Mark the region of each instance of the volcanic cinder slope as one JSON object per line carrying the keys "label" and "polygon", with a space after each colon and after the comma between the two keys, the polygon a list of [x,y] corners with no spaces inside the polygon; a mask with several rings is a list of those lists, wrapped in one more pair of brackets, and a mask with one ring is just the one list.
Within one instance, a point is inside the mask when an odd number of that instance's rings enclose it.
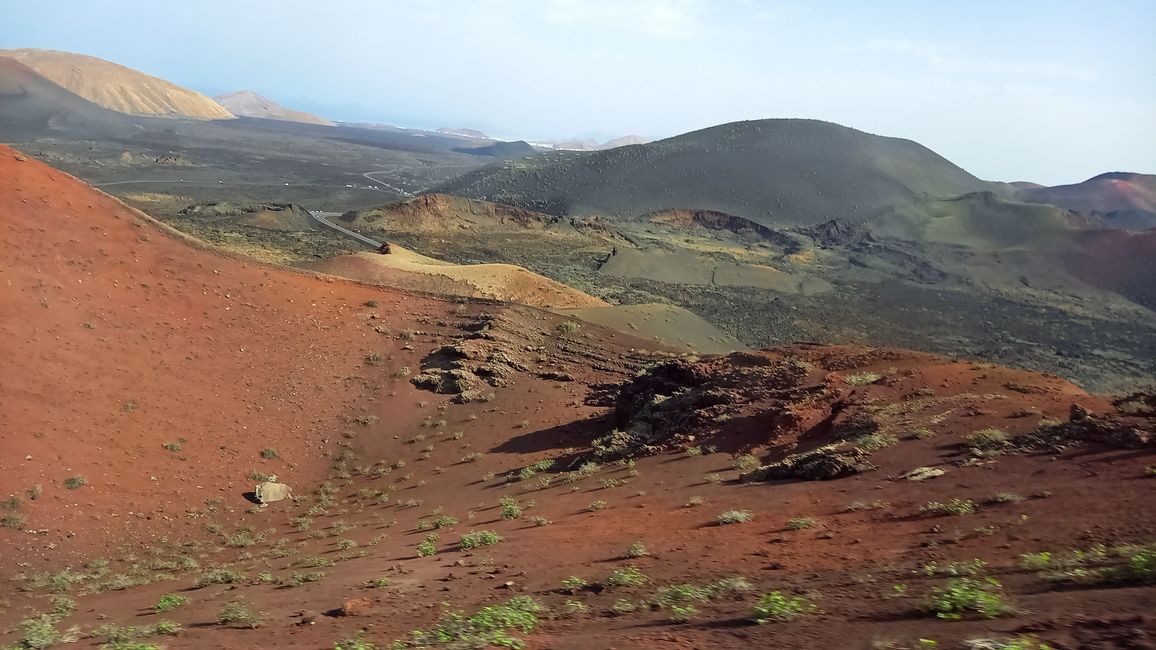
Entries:
{"label": "volcanic cinder slope", "polygon": [[0,118],[0,131],[8,138],[56,133],[76,134],[85,137],[129,137],[137,130],[131,117],[98,106],[40,75],[15,59],[0,57]]}
{"label": "volcanic cinder slope", "polygon": [[253,91],[247,90],[241,90],[217,96],[212,99],[235,115],[249,117],[279,120],[332,126],[333,122],[322,117],[308,113],[287,108]]}
{"label": "volcanic cinder slope", "polygon": [[205,95],[181,87],[167,81],[109,61],[81,54],[51,50],[31,49],[0,49],[0,56],[15,59],[47,78],[95,104],[123,113],[137,115],[174,116],[211,120],[234,118],[229,111]]}
{"label": "volcanic cinder slope", "polygon": [[[1140,394],[1113,401],[1051,376],[897,350],[805,345],[703,358],[636,351],[642,341],[525,307],[443,301],[244,262],[201,247],[56,170],[0,148],[1,312],[0,383],[0,510],[0,629],[4,642],[31,645],[76,625],[81,648],[136,636],[172,648],[332,647],[346,638],[381,647],[475,647],[525,637],[526,647],[560,649],[830,647],[961,647],[964,640],[1013,638],[1031,633],[1056,648],[1152,648],[1156,523],[1150,505],[1156,444],[1156,395]],[[258,474],[277,474],[297,497],[258,508],[245,499]]]}
{"label": "volcanic cinder slope", "polygon": [[328,274],[381,285],[440,294],[491,299],[546,308],[571,309],[605,307],[608,303],[518,266],[507,264],[480,264],[470,265],[454,264],[426,256],[393,244],[391,254],[357,253],[301,265],[306,268]]}

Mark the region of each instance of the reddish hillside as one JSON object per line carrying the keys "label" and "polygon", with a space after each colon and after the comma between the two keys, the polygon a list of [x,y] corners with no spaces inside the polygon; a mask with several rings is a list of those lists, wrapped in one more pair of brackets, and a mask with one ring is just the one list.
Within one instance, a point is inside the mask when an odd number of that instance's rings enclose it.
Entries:
{"label": "reddish hillside", "polygon": [[1072,249],[1060,261],[1072,274],[1091,285],[1120,294],[1132,301],[1156,311],[1156,230],[1137,233],[1114,230],[1094,230],[1076,233]]}
{"label": "reddish hillside", "polygon": [[1156,227],[1156,176],[1136,173],[1112,172],[1099,175],[1081,183],[1049,187],[1031,187],[1019,188],[1018,198],[1023,201],[1049,204],[1086,214],[1098,213],[1105,218],[1105,225],[1116,227],[1141,230]]}
{"label": "reddish hillside", "polygon": [[[1032,634],[1056,648],[1152,648],[1156,632],[1156,519],[1150,506],[1156,462],[1156,396],[1140,395],[1114,403],[1054,377],[897,350],[799,345],[771,351],[699,358],[629,350],[637,341],[529,308],[477,303],[454,304],[246,263],[201,249],[60,172],[0,148],[0,305],[1,478],[7,499],[0,503],[0,643],[43,648],[50,633],[77,626],[82,648],[134,637],[171,648],[328,648],[355,636],[375,648],[413,638],[405,647],[482,647],[525,637],[528,648],[927,648]],[[243,499],[252,470],[275,474],[295,487],[295,498],[256,508]],[[507,608],[464,621],[451,614],[509,602]],[[450,642],[411,633],[437,624]]]}

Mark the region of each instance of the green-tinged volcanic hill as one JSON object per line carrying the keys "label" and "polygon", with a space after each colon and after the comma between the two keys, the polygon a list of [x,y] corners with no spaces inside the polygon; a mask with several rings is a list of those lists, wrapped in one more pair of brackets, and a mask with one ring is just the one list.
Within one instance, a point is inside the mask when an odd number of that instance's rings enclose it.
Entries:
{"label": "green-tinged volcanic hill", "polygon": [[905,211],[927,198],[946,198],[977,191],[1009,192],[1005,186],[978,179],[927,148],[909,140],[878,136],[818,120],[770,119],[726,124],[643,145],[632,145],[599,152],[551,152],[481,168],[434,189],[438,192],[499,202],[553,214],[637,217],[668,208],[712,210],[744,217],[765,225],[812,225],[835,219],[862,221],[889,210]]}

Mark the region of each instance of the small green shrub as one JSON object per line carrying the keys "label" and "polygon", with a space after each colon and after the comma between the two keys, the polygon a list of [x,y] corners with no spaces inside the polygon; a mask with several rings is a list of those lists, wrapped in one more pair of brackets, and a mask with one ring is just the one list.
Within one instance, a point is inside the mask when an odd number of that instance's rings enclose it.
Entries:
{"label": "small green shrub", "polygon": [[608,506],[607,502],[599,499],[591,502],[587,507],[586,510],[590,512],[598,511],[606,509]]}
{"label": "small green shrub", "polygon": [[416,552],[419,557],[426,557],[435,555],[437,552],[436,544],[427,540],[418,544],[416,548]]}
{"label": "small green shrub", "polygon": [[791,530],[801,530],[815,527],[818,523],[817,519],[809,517],[801,517],[797,518],[793,518],[787,522],[787,528]]}
{"label": "small green shrub", "polygon": [[716,522],[720,525],[730,525],[748,522],[753,519],[755,515],[752,511],[744,509],[745,510],[731,510],[724,512],[717,517]]}
{"label": "small green shrub", "polygon": [[1000,491],[985,501],[989,503],[996,504],[1017,503],[1025,501],[1024,497],[1014,492],[1008,491]]}
{"label": "small green shrub", "polygon": [[525,642],[511,634],[511,630],[527,634],[534,630],[538,621],[537,615],[542,609],[541,605],[528,596],[517,596],[502,604],[488,606],[469,616],[459,611],[446,612],[430,630],[414,630],[408,640],[395,641],[394,649],[409,648],[426,648],[434,646],[452,648],[484,648],[493,646],[516,649],[525,648]]}
{"label": "small green shrub", "polygon": [[978,454],[998,452],[1004,450],[1009,444],[1009,436],[1003,431],[996,428],[986,428],[969,434],[965,440],[967,446],[971,449],[973,454],[980,453]]}
{"label": "small green shrub", "polygon": [[760,467],[760,460],[755,456],[751,454],[744,454],[735,457],[732,461],[732,467],[737,470],[742,471],[747,471]]}
{"label": "small green shrub", "polygon": [[280,457],[279,453],[276,449],[270,448],[266,448],[260,451],[260,456],[265,459],[276,459]]}
{"label": "small green shrub", "polygon": [[26,520],[23,515],[16,513],[8,513],[0,517],[0,527],[18,530],[22,529],[24,527]]}
{"label": "small green shrub", "polygon": [[1040,571],[1045,570],[1051,567],[1053,556],[1051,552],[1042,552],[1021,554],[1018,559],[1018,563],[1021,568],[1032,571]]}
{"label": "small green shrub", "polygon": [[43,614],[19,621],[16,626],[19,636],[18,647],[30,650],[39,650],[63,643],[72,643],[80,639],[80,630],[76,626],[64,631],[58,630],[56,626],[59,621],[55,616],[48,614]]}
{"label": "small green shrub", "polygon": [[941,502],[929,502],[920,508],[920,513],[926,516],[958,516],[976,513],[977,505],[969,499],[964,499],[954,498],[945,503]]}
{"label": "small green shrub", "polygon": [[651,602],[659,609],[669,610],[671,620],[678,622],[685,622],[698,613],[698,609],[694,606],[708,602],[712,596],[708,589],[690,584],[682,584],[660,588]]}
{"label": "small green shrub", "polygon": [[949,620],[958,620],[970,615],[974,615],[987,619],[994,618],[1010,612],[1011,608],[1004,597],[1002,584],[994,578],[961,577],[949,579],[944,585],[933,590],[928,608],[938,618]]}
{"label": "small green shrub", "polygon": [[637,558],[649,555],[648,551],[640,541],[634,543],[627,549],[626,556],[630,558]]}
{"label": "small green shrub", "polygon": [[154,612],[159,613],[171,610],[189,603],[189,598],[173,593],[163,595],[159,600],[157,604],[153,607]]}
{"label": "small green shrub", "polygon": [[87,479],[81,475],[75,475],[64,480],[64,486],[70,490],[75,490],[87,485]]}
{"label": "small green shrub", "polygon": [[857,437],[853,442],[854,446],[864,451],[871,452],[898,444],[899,441],[897,437],[891,434],[883,432],[877,432]]}
{"label": "small green shrub", "polygon": [[566,592],[572,594],[586,587],[588,583],[583,578],[576,576],[570,576],[570,577],[563,579],[561,583],[562,589]]}
{"label": "small green shrub", "polygon": [[627,566],[615,570],[608,576],[604,582],[606,586],[611,588],[622,587],[636,587],[641,586],[650,582],[650,578],[640,571],[637,567]]}
{"label": "small green shrub", "polygon": [[624,599],[619,599],[614,602],[611,608],[614,613],[620,615],[634,612],[637,608],[635,604],[632,601]]}
{"label": "small green shrub", "polygon": [[208,569],[200,575],[195,583],[198,588],[216,584],[230,584],[243,582],[247,579],[245,574],[231,569],[224,568]]}
{"label": "small green shrub", "polygon": [[871,372],[864,372],[845,376],[843,380],[849,385],[856,386],[862,386],[872,384],[882,379],[882,375]]}
{"label": "small green shrub", "polygon": [[251,610],[244,600],[239,598],[226,603],[219,612],[217,618],[219,624],[226,625],[237,625],[252,628],[259,627],[263,622],[263,613]]}
{"label": "small green shrub", "polygon": [[812,601],[801,596],[788,596],[776,591],[761,595],[752,608],[754,621],[760,625],[771,623],[789,622],[797,619],[815,610],[816,606]]}
{"label": "small green shrub", "polygon": [[504,540],[495,531],[487,530],[481,531],[471,531],[463,535],[460,539],[460,545],[463,550],[471,550],[483,546],[493,545],[499,543]]}
{"label": "small green shrub", "polygon": [[569,618],[587,612],[590,608],[584,603],[575,599],[567,599],[558,607],[558,615],[563,618]]}
{"label": "small green shrub", "polygon": [[520,518],[523,512],[520,506],[516,500],[510,497],[503,497],[500,501],[500,517],[505,520],[511,520]]}
{"label": "small green shrub", "polygon": [[433,520],[432,525],[435,529],[445,528],[459,523],[455,517],[446,515]]}

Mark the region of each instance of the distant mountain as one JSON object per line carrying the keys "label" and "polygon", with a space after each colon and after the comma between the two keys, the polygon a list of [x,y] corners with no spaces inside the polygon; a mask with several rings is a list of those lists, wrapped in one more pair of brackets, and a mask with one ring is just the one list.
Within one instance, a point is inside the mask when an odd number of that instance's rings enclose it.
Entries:
{"label": "distant mountain", "polygon": [[204,95],[175,85],[169,82],[105,60],[81,54],[50,50],[28,49],[0,50],[0,56],[17,60],[51,81],[100,106],[125,114],[188,117],[202,119],[229,119],[234,117],[229,111]]}
{"label": "distant mountain", "polygon": [[1049,204],[1098,218],[1104,226],[1118,229],[1141,230],[1156,228],[1156,175],[1121,172],[1111,172],[1096,176],[1081,183],[1049,187],[1040,186],[1017,188],[1016,198],[1025,202]]}
{"label": "distant mountain", "polygon": [[55,133],[66,133],[83,137],[126,137],[135,132],[134,118],[98,106],[47,79],[16,60],[0,57],[0,131],[5,137],[34,136]]}
{"label": "distant mountain", "polygon": [[773,119],[726,124],[642,145],[630,145],[597,152],[546,152],[511,163],[494,164],[468,173],[430,191],[499,202],[553,214],[590,215],[635,218],[664,209],[710,210],[743,217],[764,225],[813,225],[837,218],[860,222],[884,213],[910,211],[929,198],[949,198],[976,191],[1011,192],[1009,186],[982,181],[927,148],[908,140],[873,135],[831,123],[812,120]]}
{"label": "distant mountain", "polygon": [[490,157],[507,159],[518,158],[534,154],[538,151],[526,142],[522,141],[503,142],[499,141],[485,146],[475,147],[458,147],[453,150],[457,152]]}
{"label": "distant mountain", "polygon": [[650,141],[650,140],[642,136],[636,135],[627,135],[607,141],[601,145],[601,149],[608,149],[622,146],[644,144]]}
{"label": "distant mountain", "polygon": [[240,116],[333,126],[333,121],[308,113],[287,108],[253,91],[247,90],[241,90],[217,96],[213,99],[235,115]]}
{"label": "distant mountain", "polygon": [[470,138],[483,139],[492,139],[488,135],[481,131],[467,128],[447,127],[437,128],[437,132],[446,135],[453,135]]}
{"label": "distant mountain", "polygon": [[541,143],[555,149],[571,151],[599,151],[627,145],[644,144],[649,141],[642,136],[634,135],[627,135],[601,143],[592,138],[580,139],[575,138],[569,139],[549,140]]}

